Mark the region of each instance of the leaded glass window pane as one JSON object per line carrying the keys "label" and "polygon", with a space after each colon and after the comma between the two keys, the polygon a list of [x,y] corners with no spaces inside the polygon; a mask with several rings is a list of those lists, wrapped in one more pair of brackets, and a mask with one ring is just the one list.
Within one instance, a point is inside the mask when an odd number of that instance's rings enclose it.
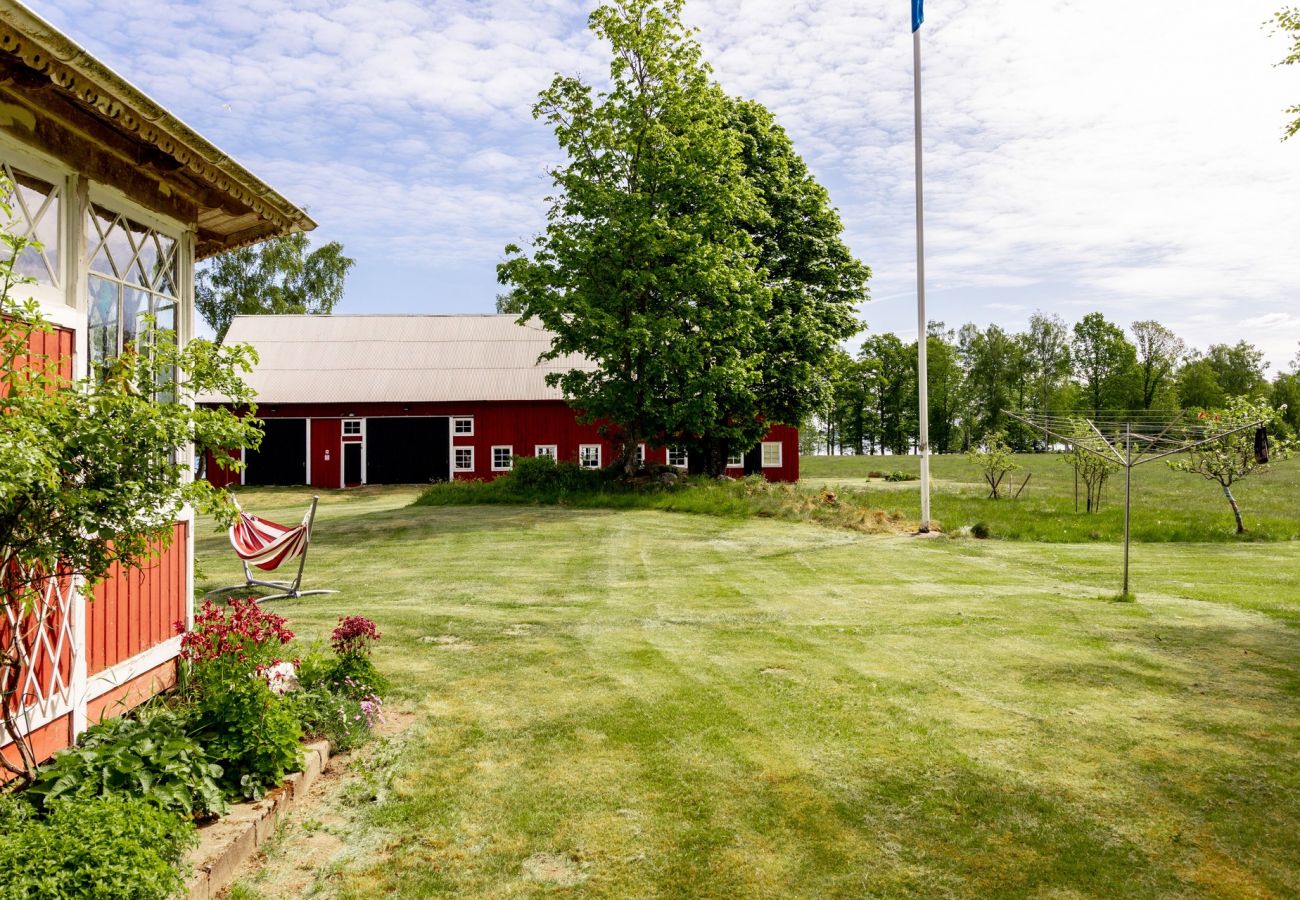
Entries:
{"label": "leaded glass window pane", "polygon": [[[91,365],[101,365],[119,356],[128,348],[143,354],[154,351],[146,342],[151,314],[157,331],[169,333],[170,340],[174,341],[177,322],[177,278],[180,246],[176,240],[128,218],[93,205],[86,215],[87,252],[90,256],[92,272],[88,279],[91,307]],[[155,375],[158,399],[174,399],[175,372],[159,372]]]}
{"label": "leaded glass window pane", "polygon": [[41,245],[29,245],[22,250],[14,262],[14,267],[18,275],[32,279],[38,283],[54,286],[59,285],[59,261],[61,257],[60,187],[1,163],[0,169],[12,187],[3,199],[10,209],[9,220],[2,225],[12,233]]}
{"label": "leaded glass window pane", "polygon": [[92,364],[101,364],[115,357],[118,353],[118,286],[112,282],[92,275],[88,278],[89,298],[89,327],[90,357]]}
{"label": "leaded glass window pane", "polygon": [[147,329],[146,317],[150,314],[149,296],[146,292],[128,287],[124,289],[121,320],[123,329],[121,347],[141,351],[141,340]]}

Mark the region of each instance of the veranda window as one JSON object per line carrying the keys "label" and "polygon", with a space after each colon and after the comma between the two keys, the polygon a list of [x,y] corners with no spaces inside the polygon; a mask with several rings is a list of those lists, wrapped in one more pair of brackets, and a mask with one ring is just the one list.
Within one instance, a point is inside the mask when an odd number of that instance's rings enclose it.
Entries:
{"label": "veranda window", "polygon": [[59,271],[61,244],[60,214],[61,188],[30,175],[5,163],[0,163],[0,169],[10,187],[4,199],[10,210],[10,220],[4,224],[5,231],[43,245],[39,248],[30,245],[24,248],[15,261],[14,268],[17,275],[54,287],[60,284]]}
{"label": "veranda window", "polygon": [[147,317],[152,316],[157,329],[174,333],[176,328],[179,273],[179,243],[174,238],[93,204],[87,212],[85,227],[90,272],[88,277],[90,362],[92,366],[101,365],[119,356],[128,348],[143,353]]}

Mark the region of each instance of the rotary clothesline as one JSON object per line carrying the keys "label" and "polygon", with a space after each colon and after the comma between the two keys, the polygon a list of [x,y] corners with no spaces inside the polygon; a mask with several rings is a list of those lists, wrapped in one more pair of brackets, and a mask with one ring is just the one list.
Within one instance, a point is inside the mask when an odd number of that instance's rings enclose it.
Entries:
{"label": "rotary clothesline", "polygon": [[1135,467],[1221,440],[1239,432],[1254,429],[1256,433],[1254,452],[1263,462],[1267,460],[1267,441],[1263,421],[1232,424],[1224,424],[1213,414],[1199,413],[1193,418],[1182,412],[1169,414],[1149,411],[1112,410],[1092,417],[1052,411],[1020,414],[1008,411],[1009,416],[1034,430],[1054,437],[1066,444],[1123,467],[1125,471],[1124,537],[1122,595],[1129,594],[1129,577],[1132,471]]}

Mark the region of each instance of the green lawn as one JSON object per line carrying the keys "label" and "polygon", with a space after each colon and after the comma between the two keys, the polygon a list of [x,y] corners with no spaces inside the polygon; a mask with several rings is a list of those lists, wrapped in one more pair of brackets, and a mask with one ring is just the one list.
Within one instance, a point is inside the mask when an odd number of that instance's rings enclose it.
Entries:
{"label": "green lawn", "polygon": [[[1284,896],[1300,885],[1300,543],[1142,544],[1133,558],[1138,603],[1112,603],[1119,550],[1113,545],[929,539],[873,535],[798,523],[649,511],[503,507],[407,507],[415,489],[368,489],[324,496],[308,577],[343,593],[276,604],[302,635],[322,637],[342,613],[370,614],[386,632],[379,661],[417,717],[404,742],[359,753],[371,789],[346,791],[306,827],[291,831],[271,852],[268,868],[306,866],[324,896],[856,897],[861,896]],[[301,515],[307,492],[249,490],[240,495],[248,509],[285,522]],[[204,529],[197,543],[207,585],[228,583],[238,570],[223,537]],[[239,896],[276,896],[277,882],[252,877]],[[311,854],[325,831],[333,841],[330,859]]]}
{"label": "green lawn", "polygon": [[[1022,468],[1008,477],[1017,489],[1028,475],[1029,481],[1018,500],[988,501],[988,489],[977,466],[961,454],[932,457],[932,516],[947,531],[985,522],[995,537],[1039,541],[1113,540],[1123,535],[1123,471],[1107,481],[1100,513],[1075,512],[1073,471],[1059,454],[1023,454],[1015,457]],[[1159,460],[1134,469],[1133,485],[1133,537],[1140,541],[1239,541],[1230,508],[1218,484],[1194,475],[1172,471]],[[914,520],[919,504],[917,482],[890,483],[865,480],[869,471],[918,473],[920,464],[915,456],[805,456],[800,459],[803,481],[867,491],[871,503]],[[1232,488],[1242,508],[1247,530],[1246,540],[1300,540],[1300,459],[1290,459],[1253,475]]]}

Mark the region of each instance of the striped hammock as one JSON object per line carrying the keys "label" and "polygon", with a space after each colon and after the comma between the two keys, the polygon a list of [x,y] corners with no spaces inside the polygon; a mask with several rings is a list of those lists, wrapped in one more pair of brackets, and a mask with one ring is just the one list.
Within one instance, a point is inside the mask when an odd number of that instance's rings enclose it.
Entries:
{"label": "striped hammock", "polygon": [[229,529],[230,542],[240,559],[265,571],[274,570],[287,560],[295,559],[304,553],[308,545],[311,511],[304,518],[303,522],[297,526],[287,527],[245,512],[241,510],[237,520]]}

